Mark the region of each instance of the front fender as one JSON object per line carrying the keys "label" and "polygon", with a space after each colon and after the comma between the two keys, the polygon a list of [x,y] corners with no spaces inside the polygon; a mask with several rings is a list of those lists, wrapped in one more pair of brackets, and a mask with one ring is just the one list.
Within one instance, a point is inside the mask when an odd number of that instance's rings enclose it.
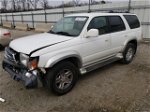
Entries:
{"label": "front fender", "polygon": [[[49,68],[53,66],[57,63],[63,60],[68,58],[73,57],[77,58],[80,62],[81,64],[82,62],[82,58],[81,60],[80,54],[75,51],[71,51],[69,52],[63,52],[62,54],[62,52],[58,54],[52,56],[46,59],[47,60],[43,59],[45,60],[44,68]],[[42,61],[42,57],[40,60]],[[41,66],[40,62],[39,65],[40,66]]]}

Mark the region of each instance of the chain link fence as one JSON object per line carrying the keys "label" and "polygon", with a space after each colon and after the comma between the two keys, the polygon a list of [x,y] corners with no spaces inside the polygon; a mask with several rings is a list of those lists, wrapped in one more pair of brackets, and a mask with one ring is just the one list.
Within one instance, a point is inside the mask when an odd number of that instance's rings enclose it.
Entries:
{"label": "chain link fence", "polygon": [[99,12],[108,12],[112,10],[115,11],[121,12],[130,11],[131,13],[135,13],[139,17],[142,24],[144,34],[144,38],[150,38],[150,2],[149,0],[137,1],[133,1],[129,0],[129,1],[116,2],[110,3],[112,2],[104,3],[91,4],[91,0],[89,0],[89,2],[87,4],[69,7],[62,6],[61,8],[47,9],[35,11],[18,12],[14,13],[1,13],[0,16],[0,24],[3,25],[3,22],[8,21],[6,22],[11,22],[14,27],[16,24],[17,23],[23,23],[28,24],[28,27],[31,28],[35,28],[37,23],[50,23],[54,24],[56,22],[61,18],[69,14],[76,13],[80,13]]}

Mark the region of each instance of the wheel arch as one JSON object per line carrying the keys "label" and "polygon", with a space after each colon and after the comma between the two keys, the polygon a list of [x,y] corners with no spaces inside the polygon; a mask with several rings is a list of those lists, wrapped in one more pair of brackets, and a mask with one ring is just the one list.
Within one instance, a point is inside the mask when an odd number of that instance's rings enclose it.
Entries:
{"label": "wheel arch", "polygon": [[80,56],[75,54],[71,54],[73,55],[61,56],[62,57],[57,56],[53,58],[49,59],[49,60],[46,65],[45,68],[50,68],[59,63],[63,61],[69,61],[74,64],[77,68],[80,68],[82,65],[82,60]]}
{"label": "wheel arch", "polygon": [[124,51],[127,45],[127,44],[131,43],[135,45],[137,51],[138,42],[137,39],[132,39],[130,40],[125,42],[124,46],[125,44],[125,46],[123,50]]}
{"label": "wheel arch", "polygon": [[131,43],[135,45],[137,50],[137,45],[138,43],[136,39],[132,39],[134,40],[131,40],[127,43]]}

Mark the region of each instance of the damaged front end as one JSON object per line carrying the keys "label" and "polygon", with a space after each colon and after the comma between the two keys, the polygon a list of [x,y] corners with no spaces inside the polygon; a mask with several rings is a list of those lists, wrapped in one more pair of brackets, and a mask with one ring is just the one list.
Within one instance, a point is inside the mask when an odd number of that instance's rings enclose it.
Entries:
{"label": "damaged front end", "polygon": [[13,79],[17,81],[21,81],[20,80],[24,82],[26,88],[34,88],[38,86],[38,82],[37,77],[38,79],[39,72],[37,68],[38,58],[31,58],[25,59],[25,57],[21,56],[21,53],[19,53],[8,47],[5,50],[5,54],[4,59],[2,65],[4,70],[8,72]]}

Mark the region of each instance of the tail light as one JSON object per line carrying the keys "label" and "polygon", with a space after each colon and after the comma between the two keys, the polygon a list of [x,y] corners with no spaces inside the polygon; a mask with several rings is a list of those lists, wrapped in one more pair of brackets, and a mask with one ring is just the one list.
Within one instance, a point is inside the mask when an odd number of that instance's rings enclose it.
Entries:
{"label": "tail light", "polygon": [[9,32],[7,32],[2,35],[6,36],[11,36],[11,33]]}

